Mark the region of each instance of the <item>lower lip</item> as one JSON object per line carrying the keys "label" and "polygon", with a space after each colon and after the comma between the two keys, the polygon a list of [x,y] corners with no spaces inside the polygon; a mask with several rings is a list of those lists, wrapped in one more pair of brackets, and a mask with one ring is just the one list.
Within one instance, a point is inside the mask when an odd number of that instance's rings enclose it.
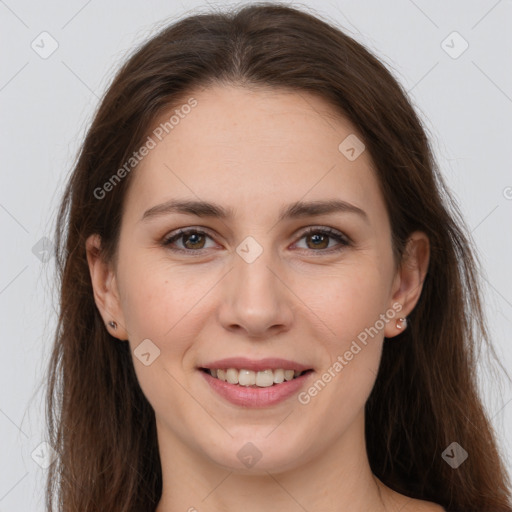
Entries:
{"label": "lower lip", "polygon": [[209,373],[199,370],[211,388],[224,398],[235,405],[253,408],[261,408],[278,404],[298,392],[308,378],[313,372],[311,371],[289,381],[267,387],[249,387],[232,384],[213,377]]}

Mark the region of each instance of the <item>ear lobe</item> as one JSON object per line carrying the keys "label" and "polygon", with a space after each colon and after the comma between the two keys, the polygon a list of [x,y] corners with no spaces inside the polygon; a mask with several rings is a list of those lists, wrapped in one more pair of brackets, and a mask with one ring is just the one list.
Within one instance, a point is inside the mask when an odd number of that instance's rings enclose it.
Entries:
{"label": "ear lobe", "polygon": [[[420,231],[416,231],[411,234],[407,242],[400,266],[394,281],[392,299],[392,304],[400,304],[402,307],[399,314],[399,318],[406,318],[412,311],[416,305],[420,297],[427,272],[430,258],[430,245],[429,240],[426,234]],[[395,336],[403,331],[404,322],[400,322],[397,318],[396,322],[389,322],[386,327],[385,332],[385,336],[390,338]]]}
{"label": "ear lobe", "polygon": [[[118,292],[115,274],[110,264],[103,259],[101,251],[101,237],[97,234],[92,234],[86,241],[86,253],[93,290],[96,305],[101,315],[106,328],[111,335],[119,339],[124,340],[128,339],[128,335],[126,329]],[[116,326],[112,326],[111,322],[115,322]]]}

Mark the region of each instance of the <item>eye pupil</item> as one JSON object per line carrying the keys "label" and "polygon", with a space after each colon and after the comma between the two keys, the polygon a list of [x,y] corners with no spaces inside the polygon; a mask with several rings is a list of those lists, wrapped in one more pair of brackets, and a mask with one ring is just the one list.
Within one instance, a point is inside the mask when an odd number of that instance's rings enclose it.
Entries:
{"label": "eye pupil", "polygon": [[[325,241],[328,240],[329,237],[325,235],[321,234],[314,234],[309,236],[311,237],[310,238],[316,241],[313,241],[313,244],[315,248],[319,248],[323,241],[325,245]],[[326,248],[322,246],[321,248]],[[321,243],[316,243],[319,242]],[[327,244],[328,246],[328,241]]]}
{"label": "eye pupil", "polygon": [[[187,240],[194,239],[196,240],[191,242],[193,247],[187,247],[190,248],[197,248],[196,246],[199,242],[198,243],[198,238],[199,240],[204,237],[200,234],[196,233],[191,233],[193,234],[189,234],[183,235],[183,239]],[[185,242],[184,241],[184,245],[186,246],[190,245]]]}

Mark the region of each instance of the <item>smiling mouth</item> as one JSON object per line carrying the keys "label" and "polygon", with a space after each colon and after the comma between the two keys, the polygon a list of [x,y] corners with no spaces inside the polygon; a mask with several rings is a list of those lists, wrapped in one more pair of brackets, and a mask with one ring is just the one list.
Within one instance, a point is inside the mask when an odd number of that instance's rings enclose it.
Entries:
{"label": "smiling mouth", "polygon": [[293,380],[313,371],[312,369],[301,371],[295,370],[273,369],[268,369],[261,371],[256,371],[244,369],[229,368],[227,369],[218,369],[200,368],[200,370],[219,380],[227,382],[231,384],[246,387],[268,387],[277,386],[282,383]]}

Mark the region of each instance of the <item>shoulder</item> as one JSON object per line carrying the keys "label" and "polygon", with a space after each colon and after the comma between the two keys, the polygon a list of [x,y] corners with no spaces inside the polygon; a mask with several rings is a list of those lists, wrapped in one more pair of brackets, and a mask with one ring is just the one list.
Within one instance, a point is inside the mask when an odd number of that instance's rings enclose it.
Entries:
{"label": "shoulder", "polygon": [[446,509],[440,505],[433,502],[408,498],[407,498],[399,512],[446,512]]}
{"label": "shoulder", "polygon": [[378,479],[376,479],[378,485],[381,490],[381,494],[390,510],[402,512],[447,512],[445,508],[434,502],[412,498],[393,490],[385,485]]}

